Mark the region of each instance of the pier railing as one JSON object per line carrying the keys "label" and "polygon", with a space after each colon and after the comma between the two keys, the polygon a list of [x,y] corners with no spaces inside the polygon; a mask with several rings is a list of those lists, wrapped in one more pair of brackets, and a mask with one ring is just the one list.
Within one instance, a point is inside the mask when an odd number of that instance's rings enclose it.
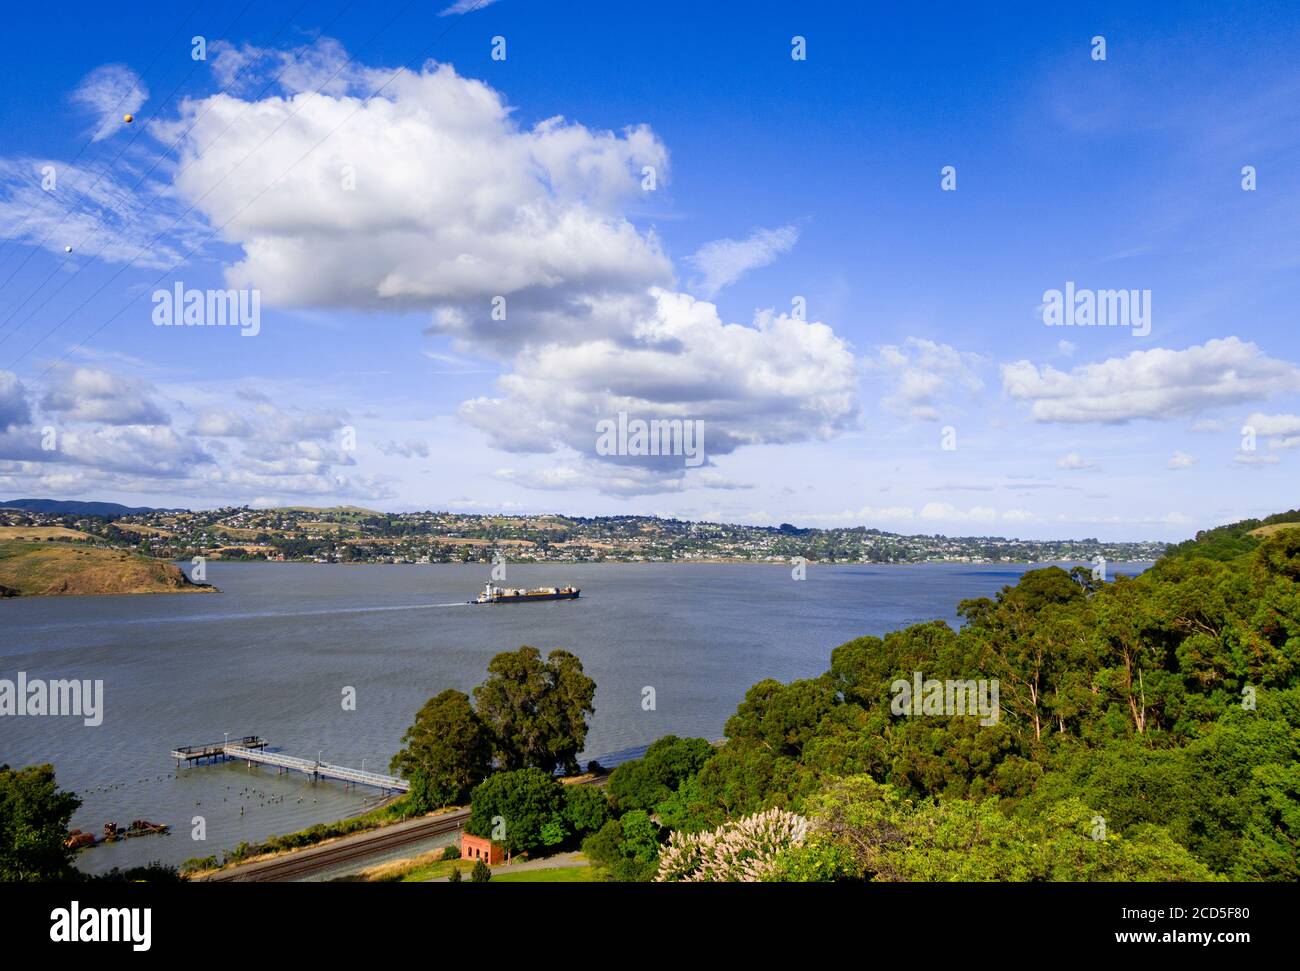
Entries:
{"label": "pier railing", "polygon": [[410,781],[393,776],[277,753],[266,751],[267,740],[259,736],[246,736],[236,741],[179,747],[170,752],[178,765],[183,761],[241,759],[250,764],[274,765],[277,769],[299,771],[317,778],[335,779],[350,784],[366,785],[386,791],[410,792]]}
{"label": "pier railing", "polygon": [[272,765],[283,768],[295,770],[321,777],[367,785],[387,790],[408,792],[411,784],[406,780],[396,777],[313,760],[259,750],[247,749],[233,744],[226,747],[227,754],[233,757],[256,763]]}

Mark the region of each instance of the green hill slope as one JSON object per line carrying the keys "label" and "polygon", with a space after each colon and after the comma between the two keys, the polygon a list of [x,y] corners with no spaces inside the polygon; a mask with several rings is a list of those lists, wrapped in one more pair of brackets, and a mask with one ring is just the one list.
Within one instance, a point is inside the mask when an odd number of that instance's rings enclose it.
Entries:
{"label": "green hill slope", "polygon": [[1272,530],[1266,528],[1287,524],[1300,524],[1300,509],[1270,515],[1263,519],[1250,519],[1198,532],[1193,539],[1169,547],[1165,557],[1180,558],[1196,556],[1226,562],[1255,549]]}

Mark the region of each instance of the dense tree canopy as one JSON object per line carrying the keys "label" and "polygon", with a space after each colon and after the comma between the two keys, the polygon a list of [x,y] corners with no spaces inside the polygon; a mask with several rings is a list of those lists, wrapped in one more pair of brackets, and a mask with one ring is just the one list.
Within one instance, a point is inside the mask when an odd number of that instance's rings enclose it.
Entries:
{"label": "dense tree canopy", "polygon": [[16,770],[0,763],[0,881],[19,882],[59,880],[73,878],[72,851],[65,847],[69,822],[81,803],[77,795],[57,789],[53,766],[43,765]]}
{"label": "dense tree canopy", "polygon": [[608,783],[609,799],[619,811],[639,809],[649,810],[670,797],[684,780],[696,774],[714,752],[714,748],[707,740],[700,738],[680,738],[669,734],[649,746],[643,758],[624,763],[613,770]]}
{"label": "dense tree canopy", "polygon": [[[785,685],[768,679],[751,688],[726,726],[727,741],[694,772],[663,785],[644,763],[620,767],[609,787],[615,810],[641,812],[674,831],[697,832],[772,808],[806,813],[816,821],[807,843],[786,853],[779,874],[784,879],[942,880],[947,879],[1298,879],[1300,870],[1300,529],[1284,527],[1300,516],[1291,512],[1251,526],[1221,530],[1180,548],[1138,577],[1101,582],[1086,568],[1032,570],[993,597],[964,601],[960,631],[938,621],[848,642],[833,650],[826,675]],[[971,714],[920,715],[890,710],[896,681],[915,678],[997,681],[999,717],[989,725]],[[640,879],[617,819],[593,841],[611,874]]]}
{"label": "dense tree canopy", "polygon": [[[495,658],[471,708],[466,697],[450,691],[428,703],[406,740],[401,767],[444,765],[433,732],[473,739],[476,722],[500,771],[474,789],[470,831],[488,836],[504,820],[504,841],[513,851],[560,844],[580,837],[597,873],[614,880],[648,880],[692,847],[712,847],[745,820],[809,821],[773,858],[763,878],[797,880],[1300,880],[1300,528],[1288,528],[1300,512],[1218,529],[1178,548],[1138,577],[1095,578],[1089,567],[1032,569],[994,596],[960,603],[960,630],[938,620],[835,647],[826,674],[785,684],[767,679],[750,688],[725,726],[725,744],[666,736],[612,773],[607,792],[558,784],[553,769],[575,771],[595,688],[575,657],[559,650],[544,659],[530,646]],[[893,705],[900,684],[917,679],[998,686],[996,716]]]}
{"label": "dense tree canopy", "polygon": [[583,841],[583,851],[602,874],[615,881],[628,882],[649,881],[657,872],[662,833],[661,827],[643,810],[631,810],[618,819],[611,819],[597,832]]}
{"label": "dense tree canopy", "polygon": [[1300,510],[1293,510],[1269,516],[1263,519],[1250,519],[1198,532],[1194,538],[1168,549],[1166,559],[1185,558],[1203,558],[1224,561],[1230,561],[1254,550],[1261,541],[1258,529],[1300,522]]}
{"label": "dense tree canopy", "polygon": [[575,655],[563,650],[552,651],[543,662],[538,649],[524,645],[518,651],[499,654],[488,665],[489,678],[473,691],[477,713],[492,733],[494,756],[501,767],[510,770],[533,766],[551,773],[558,767],[573,775],[580,769],[576,757],[585,744],[588,716],[594,713],[595,682],[584,674],[581,662]]}
{"label": "dense tree canopy", "polygon": [[558,829],[563,832],[565,803],[563,787],[552,775],[537,768],[527,768],[519,770],[495,773],[475,788],[471,798],[471,814],[465,828],[472,834],[500,842],[512,853],[527,851],[549,842],[547,837]]}
{"label": "dense tree canopy", "polygon": [[593,713],[594,681],[585,675],[578,657],[557,649],[544,662],[535,648],[524,646],[517,651],[498,654],[488,665],[489,678],[474,691],[474,703],[462,692],[449,688],[430,700],[420,710],[402,740],[403,747],[391,760],[391,770],[412,781],[408,809],[422,812],[460,802],[496,768],[508,771],[530,766],[550,775],[558,766],[571,774],[578,772],[577,754],[586,742],[587,716]]}
{"label": "dense tree canopy", "polygon": [[812,835],[803,846],[786,851],[769,879],[869,879],[879,881],[1069,881],[1212,880],[1211,871],[1160,827],[1144,826],[1100,838],[1095,812],[1073,798],[1062,799],[1031,818],[1009,818],[1001,812],[997,800],[907,800],[891,787],[861,776],[841,779],[807,803],[813,819]]}
{"label": "dense tree canopy", "polygon": [[465,827],[470,833],[500,842],[512,853],[529,851],[542,847],[557,847],[571,841],[575,846],[580,836],[597,831],[608,822],[609,810],[605,795],[600,788],[578,784],[563,784],[552,775],[539,769],[531,768],[495,773],[474,789],[471,798],[471,816]]}
{"label": "dense tree canopy", "polygon": [[445,806],[461,801],[489,772],[492,752],[492,735],[471,706],[469,697],[462,692],[449,688],[426,703],[417,714],[414,724],[403,737],[403,747],[392,760],[391,769],[412,781],[412,808],[417,812]]}
{"label": "dense tree canopy", "polygon": [[605,793],[598,787],[570,784],[564,787],[564,816],[570,830],[574,833],[594,832],[600,829],[610,817],[609,806]]}

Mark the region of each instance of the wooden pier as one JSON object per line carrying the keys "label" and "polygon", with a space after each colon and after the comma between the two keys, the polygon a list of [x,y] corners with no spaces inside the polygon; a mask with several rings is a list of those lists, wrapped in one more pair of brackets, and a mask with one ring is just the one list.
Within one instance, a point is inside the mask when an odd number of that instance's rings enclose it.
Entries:
{"label": "wooden pier", "polygon": [[179,747],[173,750],[171,754],[178,768],[183,761],[191,764],[206,761],[224,761],[228,756],[227,749],[233,746],[251,750],[264,749],[268,744],[266,739],[256,736],[245,736],[233,742],[214,743]]}
{"label": "wooden pier", "polygon": [[303,772],[315,779],[331,779],[342,781],[347,785],[357,784],[370,786],[388,792],[410,792],[410,782],[397,777],[266,751],[267,740],[259,736],[245,736],[237,740],[176,748],[170,753],[179,768],[183,761],[191,764],[239,759],[244,760],[247,765],[262,764],[275,766],[278,773],[291,770]]}

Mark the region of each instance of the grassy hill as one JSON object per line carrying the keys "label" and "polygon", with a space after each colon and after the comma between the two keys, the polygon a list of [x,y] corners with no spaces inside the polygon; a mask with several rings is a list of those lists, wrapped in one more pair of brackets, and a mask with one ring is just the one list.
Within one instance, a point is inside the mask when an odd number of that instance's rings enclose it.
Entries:
{"label": "grassy hill", "polygon": [[385,513],[363,507],[348,505],[325,507],[298,506],[276,507],[272,511],[279,511],[307,513],[317,513],[337,516],[341,518],[359,518],[384,517]]}
{"label": "grassy hill", "polygon": [[12,540],[33,542],[51,540],[93,540],[94,536],[85,532],[61,526],[0,526],[0,541]]}
{"label": "grassy hill", "polygon": [[1225,562],[1252,551],[1270,534],[1293,524],[1300,524],[1300,509],[1273,514],[1263,519],[1250,519],[1198,532],[1193,539],[1170,547],[1166,552],[1166,558],[1183,558],[1197,556]]}
{"label": "grassy hill", "polygon": [[1300,528],[1300,522],[1277,522],[1262,526],[1250,531],[1250,535],[1262,538],[1287,529]]}
{"label": "grassy hill", "polygon": [[170,563],[116,550],[83,547],[60,543],[39,543],[15,541],[0,541],[0,596],[131,594],[181,592],[213,592],[215,587],[192,583],[178,567]]}

